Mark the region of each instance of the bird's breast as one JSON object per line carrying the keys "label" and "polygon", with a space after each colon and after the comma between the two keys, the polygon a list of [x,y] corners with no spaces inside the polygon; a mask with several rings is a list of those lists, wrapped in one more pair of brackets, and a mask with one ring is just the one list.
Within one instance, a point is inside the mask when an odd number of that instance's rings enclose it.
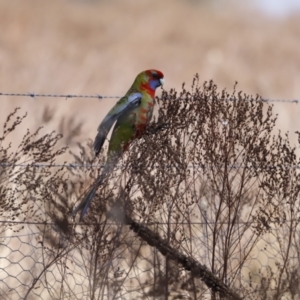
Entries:
{"label": "bird's breast", "polygon": [[142,101],[141,105],[132,113],[135,119],[135,125],[144,124],[148,123],[151,119],[153,112],[154,103],[153,99],[149,99],[149,100],[143,103]]}

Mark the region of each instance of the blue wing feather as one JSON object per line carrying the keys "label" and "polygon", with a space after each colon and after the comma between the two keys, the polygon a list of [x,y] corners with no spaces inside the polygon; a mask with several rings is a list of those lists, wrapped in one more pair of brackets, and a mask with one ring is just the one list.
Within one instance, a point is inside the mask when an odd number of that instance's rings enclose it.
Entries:
{"label": "blue wing feather", "polygon": [[101,150],[107,136],[113,125],[119,118],[124,116],[139,105],[141,102],[142,94],[138,92],[137,92],[130,94],[125,100],[125,97],[120,99],[117,104],[113,107],[98,127],[98,132],[94,142],[93,147],[96,156],[97,156]]}

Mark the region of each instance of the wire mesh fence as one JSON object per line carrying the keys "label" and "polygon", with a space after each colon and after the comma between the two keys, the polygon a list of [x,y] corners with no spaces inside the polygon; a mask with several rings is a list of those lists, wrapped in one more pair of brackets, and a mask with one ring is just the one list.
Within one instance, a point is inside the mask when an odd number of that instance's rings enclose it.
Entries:
{"label": "wire mesh fence", "polygon": [[[133,237],[129,244],[117,247],[110,253],[101,253],[98,258],[94,257],[96,251],[86,248],[83,243],[75,243],[61,237],[59,233],[55,234],[60,245],[56,250],[44,240],[48,233],[53,234],[53,225],[44,225],[43,231],[32,225],[23,225],[21,231],[15,224],[11,229],[1,236],[1,255],[0,260],[1,270],[1,299],[112,299],[116,298],[125,299],[141,299],[148,295],[153,298],[158,298],[155,293],[160,296],[165,295],[164,286],[159,282],[168,268],[169,275],[173,280],[182,283],[174,288],[170,282],[170,289],[169,298],[182,297],[188,299],[193,299],[190,291],[184,285],[188,286],[191,279],[187,271],[173,265],[154,248]],[[272,282],[263,286],[263,282],[270,275],[280,271],[280,266],[282,262],[282,246],[273,234],[267,234],[259,239],[248,258],[243,261],[243,267],[239,270],[239,265],[242,254],[242,249],[237,250],[228,268],[228,277],[223,281],[229,286],[234,283],[233,288],[239,281],[239,289],[248,289],[248,295],[251,300],[251,292],[265,289],[272,290]],[[194,258],[210,269],[212,265],[211,248],[213,237],[213,232],[208,233],[206,225],[201,229],[192,223],[194,235],[188,243],[194,247],[192,254]],[[299,265],[299,254],[293,250],[289,256],[289,267],[297,269]],[[209,290],[202,285],[201,297],[209,299],[211,294]],[[282,234],[290,234],[286,227]],[[83,236],[81,241],[89,239]],[[297,280],[293,289],[297,289]],[[217,269],[215,276],[220,276]],[[243,242],[248,243],[251,237]],[[19,232],[12,234],[14,229]],[[201,282],[196,282],[197,285],[201,286]],[[183,242],[180,247],[185,248]],[[155,284],[157,290],[153,291]]]}

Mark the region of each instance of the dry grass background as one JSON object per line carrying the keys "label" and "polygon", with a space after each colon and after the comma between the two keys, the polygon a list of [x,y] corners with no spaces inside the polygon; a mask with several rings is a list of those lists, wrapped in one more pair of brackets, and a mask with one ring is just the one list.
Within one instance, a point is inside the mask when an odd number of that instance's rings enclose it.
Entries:
{"label": "dry grass background", "polygon": [[[166,74],[166,89],[181,87],[182,82],[191,83],[193,75],[198,72],[202,81],[212,79],[222,88],[232,89],[236,80],[239,84],[238,88],[248,93],[259,94],[266,98],[281,99],[300,98],[300,77],[299,73],[300,61],[300,23],[297,15],[284,19],[273,19],[253,10],[238,8],[233,0],[228,6],[201,4],[196,1],[167,0],[161,1],[138,1],[134,0],[122,1],[72,1],[0,0],[1,39],[0,44],[0,92],[24,92],[123,95],[126,91],[137,73],[148,68],[158,68]],[[99,122],[116,100],[107,99],[100,102],[95,99],[40,99],[1,97],[0,120],[2,124],[6,116],[16,105],[29,113],[26,126],[33,128],[44,125],[46,131],[58,129],[61,117],[84,123],[78,133],[77,141],[85,141],[88,137],[93,139]],[[294,131],[300,127],[298,119],[299,104],[276,104],[275,111],[280,113],[278,125],[283,131],[290,130],[294,140]],[[45,106],[52,107],[55,113],[53,118],[48,124],[43,124],[43,111]]]}

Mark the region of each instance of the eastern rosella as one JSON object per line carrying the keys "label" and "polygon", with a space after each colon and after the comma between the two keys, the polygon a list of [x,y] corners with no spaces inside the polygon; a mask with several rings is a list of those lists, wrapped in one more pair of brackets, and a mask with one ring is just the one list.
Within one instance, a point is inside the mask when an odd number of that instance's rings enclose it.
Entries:
{"label": "eastern rosella", "polygon": [[138,75],[131,87],[128,91],[125,96],[120,99],[116,104],[108,113],[98,127],[98,132],[93,145],[96,156],[100,152],[108,133],[113,125],[115,123],[109,144],[107,158],[105,165],[100,175],[93,184],[79,205],[72,211],[72,216],[76,216],[77,212],[81,211],[80,220],[82,220],[87,211],[96,192],[105,177],[114,167],[121,155],[128,147],[132,140],[141,136],[146,126],[149,122],[152,116],[155,102],[155,89],[164,84],[164,77],[163,73],[157,70],[146,70]]}

